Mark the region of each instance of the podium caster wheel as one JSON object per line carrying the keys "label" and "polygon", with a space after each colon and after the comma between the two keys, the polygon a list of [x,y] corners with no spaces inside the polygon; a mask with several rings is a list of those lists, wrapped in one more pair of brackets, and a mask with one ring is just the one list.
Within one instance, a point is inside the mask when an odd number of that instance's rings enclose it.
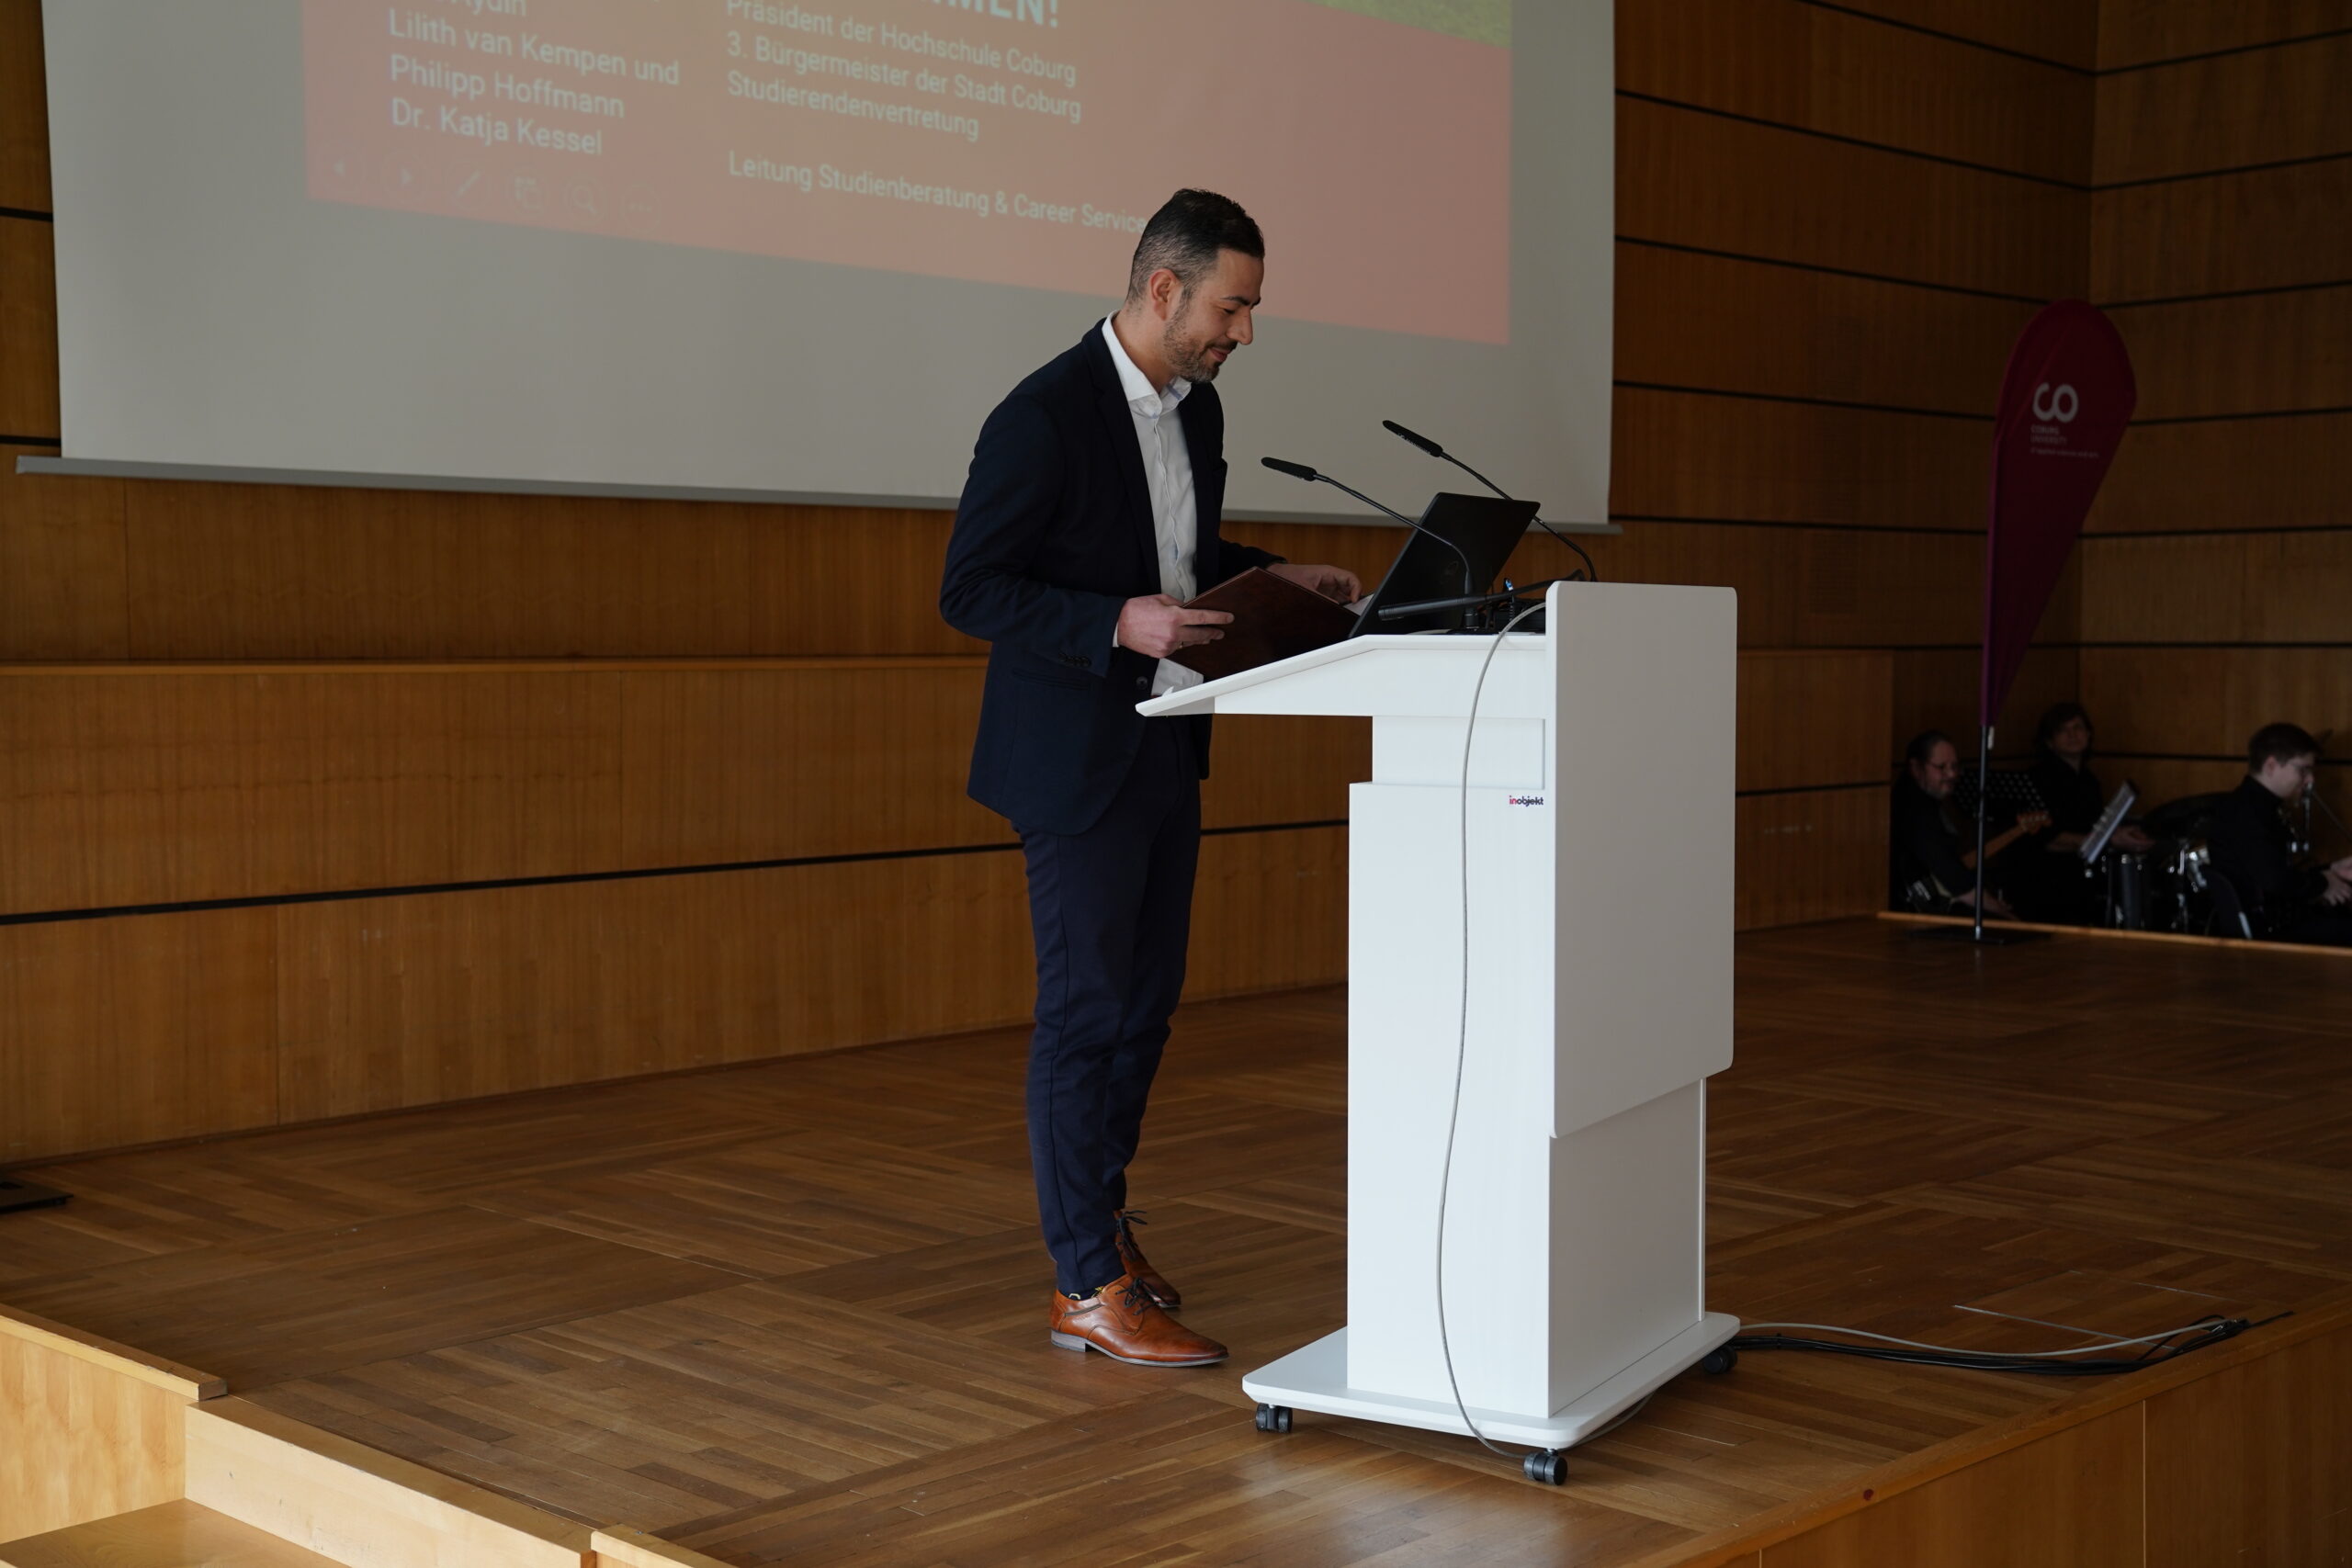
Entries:
{"label": "podium caster wheel", "polygon": [[1291,1408],[1261,1403],[1256,1408],[1256,1427],[1260,1431],[1287,1433],[1293,1429],[1294,1414]]}
{"label": "podium caster wheel", "polygon": [[1556,1450],[1535,1450],[1526,1455],[1522,1462],[1522,1472],[1528,1480],[1543,1484],[1555,1486],[1563,1485],[1566,1476],[1566,1465],[1563,1454]]}
{"label": "podium caster wheel", "polygon": [[1699,1364],[1702,1372],[1709,1375],[1719,1375],[1733,1371],[1738,1363],[1738,1352],[1729,1345],[1719,1347],[1706,1355]]}

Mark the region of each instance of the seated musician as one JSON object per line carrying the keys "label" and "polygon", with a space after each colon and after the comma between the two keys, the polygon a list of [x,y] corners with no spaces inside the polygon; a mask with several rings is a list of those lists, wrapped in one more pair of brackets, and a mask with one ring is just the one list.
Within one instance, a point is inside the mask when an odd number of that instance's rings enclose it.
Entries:
{"label": "seated musician", "polygon": [[[1977,884],[1973,846],[1964,851],[1948,808],[1960,767],[1954,743],[1939,731],[1928,730],[1914,738],[1906,747],[1904,771],[1895,780],[1890,809],[1890,902],[1893,908],[1935,913],[1973,913]],[[2010,916],[2011,908],[1996,892],[1986,891],[1983,907],[1988,915]]]}
{"label": "seated musician", "polygon": [[2314,737],[2292,723],[2273,723],[2256,731],[2248,743],[2248,773],[2216,811],[2209,839],[2212,867],[2227,876],[2258,932],[2270,940],[2314,945],[2352,946],[2352,854],[2324,865],[2299,863],[2293,852],[2293,836],[2280,811],[2283,805],[2298,801],[2313,784],[2320,747]]}
{"label": "seated musician", "polygon": [[[2061,702],[2045,710],[2036,728],[2036,760],[2027,773],[2051,819],[2050,827],[2010,852],[1999,866],[2020,910],[2030,919],[2064,923],[2094,923],[2098,916],[2100,901],[2097,886],[2086,875],[2078,853],[2104,809],[2107,798],[2103,784],[2087,761],[2095,731],[2086,709],[2077,702]],[[2111,836],[2110,842],[2119,851],[2140,853],[2153,846],[2150,838],[2138,828],[2125,824]]]}

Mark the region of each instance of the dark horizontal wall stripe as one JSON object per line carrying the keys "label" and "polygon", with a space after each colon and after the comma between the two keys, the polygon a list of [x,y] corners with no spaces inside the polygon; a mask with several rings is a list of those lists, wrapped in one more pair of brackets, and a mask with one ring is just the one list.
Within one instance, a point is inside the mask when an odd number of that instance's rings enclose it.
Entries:
{"label": "dark horizontal wall stripe", "polygon": [[45,211],[0,206],[0,218],[21,220],[40,222],[54,222],[54,214]]}
{"label": "dark horizontal wall stripe", "polygon": [[1939,409],[1818,398],[1806,396],[1616,379],[1611,384],[1618,388],[1657,392],[1782,403],[1992,423],[1994,415]]}
{"label": "dark horizontal wall stripe", "polygon": [[1610,521],[1620,523],[1642,523],[1672,525],[1721,526],[1771,529],[1941,536],[1981,536],[1983,529],[1903,525],[1821,522],[1799,520],[1643,514],[1611,512]]}
{"label": "dark horizontal wall stripe", "polygon": [[2314,291],[2352,286],[2352,277],[2346,277],[2163,298],[2132,299],[2101,303],[2098,308],[2109,312]]}
{"label": "dark horizontal wall stripe", "polygon": [[[0,915],[0,927],[107,919],[341,902],[372,898],[414,897],[750,872],[862,863],[899,861],[1015,852],[1021,847],[1016,841],[928,848],[448,883],[338,890]],[[1348,822],[1344,818],[1231,826],[1202,829],[1204,838],[1345,828]]]}
{"label": "dark horizontal wall stripe", "polygon": [[1829,784],[1821,784],[1736,790],[1737,798],[1748,798],[1888,788],[1890,782],[1885,776],[1868,780]]}
{"label": "dark horizontal wall stripe", "polygon": [[2267,536],[2293,536],[2343,532],[2352,528],[2352,523],[2326,523],[2304,525],[2267,525],[2228,527],[2164,529],[2124,529],[2086,531],[2082,536],[2085,543],[2113,539],[2143,539]]}
{"label": "dark horizontal wall stripe", "polygon": [[1616,91],[1616,97],[1799,135],[1854,147],[2075,192],[2088,193],[2095,188],[2088,185],[1823,130],[1800,124],[1766,118],[1621,88]]}
{"label": "dark horizontal wall stripe", "polygon": [[2133,425],[2151,426],[2212,423],[2233,422],[2325,416],[2352,413],[2352,406],[2237,412],[2209,414],[2173,416],[2133,420]]}
{"label": "dark horizontal wall stripe", "polygon": [[2119,641],[2084,641],[2070,646],[2091,650],[2167,650],[2194,649],[2234,651],[2241,650],[2352,650],[2352,641],[2339,640],[2317,641],[2263,641],[2198,639],[2176,641],[2157,641],[2137,638]]}
{"label": "dark horizontal wall stripe", "polygon": [[[2244,769],[2246,758],[2244,752],[2222,753],[2188,753],[2099,750],[2095,752],[2096,759],[2109,761],[2144,761],[2230,763]],[[2317,764],[2324,768],[2352,767],[2352,760],[2328,758],[2323,754]]]}
{"label": "dark horizontal wall stripe", "polygon": [[0,446],[62,447],[61,437],[0,434]]}
{"label": "dark horizontal wall stripe", "polygon": [[2352,35],[2352,28],[2342,28],[2292,37],[2224,48],[2180,56],[2146,61],[2098,70],[2095,74],[2105,77],[2300,45]]}
{"label": "dark horizontal wall stripe", "polygon": [[2338,152],[2256,164],[2119,181],[2085,187],[2096,194],[2148,186],[2180,183],[2327,164],[2352,158],[2352,152]]}
{"label": "dark horizontal wall stripe", "polygon": [[1701,247],[1620,233],[1615,236],[1618,243],[1793,270],[2003,301],[2039,305],[2046,302],[2041,297],[1990,290],[1769,256]]}
{"label": "dark horizontal wall stripe", "polygon": [[2098,74],[2092,68],[1958,34],[1951,33],[1826,0],[1797,0],[1811,8],[1838,13],[1894,28],[2088,77]]}

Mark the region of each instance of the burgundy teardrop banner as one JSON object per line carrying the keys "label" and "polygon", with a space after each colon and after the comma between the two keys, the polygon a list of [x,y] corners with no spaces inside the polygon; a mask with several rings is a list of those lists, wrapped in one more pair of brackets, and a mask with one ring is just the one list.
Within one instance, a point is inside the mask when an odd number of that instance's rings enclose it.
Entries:
{"label": "burgundy teardrop banner", "polygon": [[1990,727],[2008,692],[2095,497],[2110,466],[2136,404],[2136,384],[2127,351],[2117,330],[2101,311],[2083,300],[2063,300],[2045,307],[2023,329],[2008,359],[1996,412],[1986,546],[1979,729]]}

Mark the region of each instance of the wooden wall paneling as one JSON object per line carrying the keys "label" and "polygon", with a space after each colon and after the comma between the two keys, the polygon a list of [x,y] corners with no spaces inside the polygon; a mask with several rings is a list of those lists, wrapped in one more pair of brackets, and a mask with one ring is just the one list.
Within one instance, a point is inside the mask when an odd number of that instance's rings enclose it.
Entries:
{"label": "wooden wall paneling", "polygon": [[184,1469],[184,1407],[225,1392],[219,1380],[34,1315],[0,1306],[0,1542],[65,1528],[179,1497]]}
{"label": "wooden wall paneling", "polygon": [[2184,179],[2098,192],[2091,201],[2089,297],[2102,305],[2198,297],[2224,292],[2342,283],[2352,274],[2352,158]]}
{"label": "wooden wall paneling", "polygon": [[2352,531],[2085,539],[2083,638],[2094,642],[2170,643],[2203,642],[2322,643],[2352,640],[2344,605],[2352,602]]}
{"label": "wooden wall paneling", "polygon": [[1893,690],[1893,657],[1882,650],[1751,651],[1739,658],[1737,699],[1739,720],[1736,788],[1743,792],[1883,782],[1887,775],[1886,733]]}
{"label": "wooden wall paneling", "polygon": [[[1195,896],[1185,997],[1193,999],[1342,982],[1347,976],[1347,829],[1331,828],[1211,835],[1204,840]],[[1030,972],[1023,968],[1020,1012],[1025,1017],[1031,1001]],[[1025,924],[1025,897],[1017,918]]]}
{"label": "wooden wall paneling", "polygon": [[230,1128],[266,1125],[276,1118],[273,925],[266,908],[0,926],[0,1165],[79,1151],[186,1137]]}
{"label": "wooden wall paneling", "polygon": [[1,824],[0,899],[8,912],[77,909],[616,870],[624,863],[618,677],[559,671],[301,671],[0,673],[0,761],[15,808]]}
{"label": "wooden wall paneling", "polygon": [[1620,235],[2042,299],[2080,294],[2087,270],[2085,193],[2013,175],[1990,173],[1638,100],[1620,99],[1618,118],[1618,231]]}
{"label": "wooden wall paneling", "polygon": [[1736,807],[1735,923],[1741,930],[1809,922],[1869,913],[1885,905],[1889,791],[1880,784],[1862,787],[1740,796]]}
{"label": "wooden wall paneling", "polygon": [[1992,419],[1969,419],[1620,387],[1614,395],[1611,508],[1614,515],[1910,526],[1975,534],[1983,529]]}
{"label": "wooden wall paneling", "polygon": [[[964,794],[982,674],[977,659],[815,661],[718,667],[306,668],[15,668],[0,679],[0,913],[50,912],[1009,843],[1010,828]],[[1211,827],[1344,818],[1347,784],[1368,774],[1368,725],[1348,719],[1249,718],[1222,725],[1204,810]]]}
{"label": "wooden wall paneling", "polygon": [[59,393],[53,226],[44,220],[0,216],[0,436],[56,438],[61,423]]}
{"label": "wooden wall paneling", "polygon": [[1349,815],[1349,785],[1371,777],[1371,721],[1363,718],[1256,716],[1227,716],[1214,728],[1210,776],[1203,787],[1203,821],[1208,829],[1277,823],[1344,820]]}
{"label": "wooden wall paneling", "polygon": [[1002,820],[966,797],[964,786],[980,699],[982,667],[975,658],[843,667],[642,671],[616,675],[622,725],[618,866],[656,867],[1009,842],[1013,835]]}
{"label": "wooden wall paneling", "polygon": [[[2131,355],[2141,394],[2134,418],[2147,420],[2352,408],[2352,353],[2313,352],[2318,345],[2352,344],[2352,282],[2340,287],[2117,310],[2112,315]],[[2352,247],[2352,221],[2347,221],[2346,244]]]}
{"label": "wooden wall paneling", "polygon": [[17,474],[17,457],[48,449],[0,446],[0,660],[118,659],[129,656],[124,485],[118,480],[61,479]]}
{"label": "wooden wall paneling", "polygon": [[1617,7],[1618,89],[2080,185],[2090,177],[2091,79],[2080,73],[1853,14],[1786,0],[1626,0]]}
{"label": "wooden wall paneling", "polygon": [[2160,1393],[2146,1403],[2147,1568],[2186,1568],[2220,1562],[2314,1564],[2352,1561],[2352,1507],[2346,1506],[2347,1478],[2352,1478],[2352,1333],[2339,1332],[2308,1340]]}
{"label": "wooden wall paneling", "polygon": [[2085,526],[2089,533],[2226,528],[2306,528],[2352,525],[2352,412],[2134,428],[2124,440]]}
{"label": "wooden wall paneling", "polygon": [[2199,756],[2238,757],[2254,729],[2271,720],[2291,720],[2312,733],[2352,737],[2352,644],[2332,648],[2086,648],[2082,653],[2083,699],[2101,725],[2100,746],[2107,750]]}
{"label": "wooden wall paneling", "polygon": [[2094,5],[2080,2],[2062,5],[2038,4],[2033,0],[1859,0],[1851,8],[1905,25],[1924,28],[2059,64],[2086,69],[2097,63],[2098,12]]}
{"label": "wooden wall paneling", "polygon": [[39,0],[0,0],[0,207],[48,212],[51,205],[49,164],[45,62]]}
{"label": "wooden wall paneling", "polygon": [[[1894,710],[1884,754],[1890,769],[1911,737],[1925,729],[1939,729],[1951,737],[1964,759],[1973,759],[1977,750],[1974,735],[1979,693],[1980,649],[1973,647],[1894,650]],[[2030,753],[2039,716],[2055,702],[2080,699],[2081,681],[2077,649],[2071,646],[2031,648],[1996,720],[1996,756],[2014,759]]]}
{"label": "wooden wall paneling", "polygon": [[1616,375],[1622,380],[1991,416],[2009,346],[2034,310],[2027,304],[1749,261],[1621,243],[1617,249]]}
{"label": "wooden wall paneling", "polygon": [[[2097,178],[2102,185],[2352,152],[2352,118],[2341,111],[2345,83],[2352,78],[2352,33],[2112,74],[2099,79],[2097,94]],[[2345,27],[2352,28],[2352,7],[2347,7]]]}
{"label": "wooden wall paneling", "polygon": [[133,654],[156,660],[731,657],[822,654],[916,655],[969,653],[980,647],[939,622],[935,592],[950,521],[946,513],[140,481],[127,487]]}
{"label": "wooden wall paneling", "polygon": [[281,907],[275,910],[282,955],[279,1007],[284,1120],[309,1120],[1012,1022],[1026,1008],[1029,957],[1018,854],[991,852]]}
{"label": "wooden wall paneling", "polygon": [[2206,0],[2101,0],[2097,8],[2098,65],[2110,70],[2220,51],[2245,49],[2352,26],[2352,0],[2234,0],[2229,5],[2214,5]]}
{"label": "wooden wall paneling", "polygon": [[[2237,641],[2245,638],[2249,558],[2270,553],[2258,548],[2281,536],[2193,535],[2177,537],[2087,538],[2079,545],[2084,581],[2082,636],[2088,642],[2144,642]],[[2325,533],[2312,537],[2330,542],[2345,536]]]}
{"label": "wooden wall paneling", "polygon": [[1996,1562],[2007,1568],[2143,1568],[2145,1489],[2140,1411],[2126,1407],[1907,1490],[1763,1551],[1763,1568],[1873,1568],[1898,1562],[1908,1568],[1974,1568]]}
{"label": "wooden wall paneling", "polygon": [[1742,647],[1884,647],[1955,642],[1976,637],[1982,537],[1957,534],[1647,522],[1627,524],[1623,536],[1598,540],[1594,553],[1604,576],[1614,581],[1718,584],[1737,589]]}
{"label": "wooden wall paneling", "polygon": [[[278,907],[274,912],[279,937],[282,1120],[300,1121],[1005,1024],[1028,1015],[1033,974],[1021,858],[1004,851]],[[1329,829],[1212,835],[1204,845],[1190,996],[1327,983],[1344,976],[1344,830]]]}

